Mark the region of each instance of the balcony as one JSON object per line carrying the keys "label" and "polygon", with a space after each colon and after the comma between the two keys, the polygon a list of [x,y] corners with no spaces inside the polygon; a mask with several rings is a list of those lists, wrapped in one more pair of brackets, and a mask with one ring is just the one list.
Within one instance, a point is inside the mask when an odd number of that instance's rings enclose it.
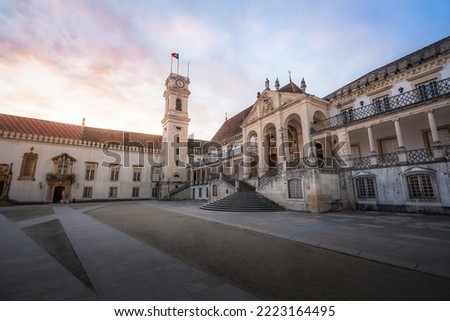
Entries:
{"label": "balcony", "polygon": [[73,174],[63,174],[65,175],[50,173],[48,175],[47,173],[46,181],[49,182],[55,182],[70,181],[71,184],[75,182],[75,175]]}
{"label": "balcony", "polygon": [[424,102],[433,100],[450,94],[450,77],[443,80],[434,82],[433,82],[425,86],[421,86],[413,90],[391,97],[387,97],[381,101],[377,101],[371,104],[358,108],[352,109],[340,114],[317,122],[312,125],[311,132],[312,134],[327,130],[338,128],[354,122],[368,119],[374,116],[405,109]]}
{"label": "balcony", "polygon": [[442,147],[444,158],[436,160],[434,157],[432,150],[426,148],[418,149],[406,150],[406,162],[401,164],[399,160],[398,153],[390,153],[379,155],[372,156],[377,160],[373,163],[371,161],[371,156],[367,156],[358,158],[352,158],[352,165],[350,169],[363,169],[387,167],[393,167],[403,165],[411,165],[432,163],[439,162],[450,162],[450,145],[443,145]]}

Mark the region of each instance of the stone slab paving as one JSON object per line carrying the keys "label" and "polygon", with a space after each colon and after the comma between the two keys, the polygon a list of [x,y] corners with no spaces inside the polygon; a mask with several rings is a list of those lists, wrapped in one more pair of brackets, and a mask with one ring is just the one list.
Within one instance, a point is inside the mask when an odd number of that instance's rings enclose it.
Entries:
{"label": "stone slab paving", "polygon": [[[84,212],[110,204],[93,203],[80,206],[67,205],[42,206],[43,214],[39,215],[38,206],[0,207],[0,213],[8,210],[8,217],[0,215],[0,300],[7,300],[252,300],[256,298],[216,278],[83,214]],[[380,262],[450,278],[450,217],[360,212],[346,212],[322,214],[314,214],[288,211],[270,213],[266,212],[246,213],[208,211],[199,209],[201,202],[171,202],[143,201],[139,203],[267,234]],[[93,290],[87,287],[23,232],[23,228],[56,219],[60,221],[87,274],[93,285]],[[19,218],[21,209],[25,214],[23,219]]]}
{"label": "stone slab paving", "polygon": [[[6,300],[257,300],[253,296],[247,293],[133,238],[85,215],[81,212],[103,206],[103,204],[93,204],[75,209],[64,205],[52,206],[55,214],[33,217],[28,220],[10,221],[4,215],[0,215],[0,300]],[[87,287],[23,232],[21,228],[55,219],[59,219],[93,286],[93,290]],[[0,214],[6,210],[21,211],[21,206],[0,209]],[[48,211],[48,205],[41,207]]]}
{"label": "stone slab paving", "polygon": [[185,201],[162,202],[154,201],[143,201],[144,205],[154,206],[181,213],[283,238],[379,262],[450,278],[450,217],[415,214],[371,212],[364,212],[360,211],[317,214],[290,211],[280,212],[253,212],[247,213],[207,211],[198,208],[204,203]]}

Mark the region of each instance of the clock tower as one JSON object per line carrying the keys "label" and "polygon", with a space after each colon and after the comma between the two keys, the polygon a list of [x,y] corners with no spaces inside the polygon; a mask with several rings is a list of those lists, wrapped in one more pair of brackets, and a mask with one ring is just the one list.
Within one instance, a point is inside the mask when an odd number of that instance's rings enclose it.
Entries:
{"label": "clock tower", "polygon": [[170,192],[183,185],[187,182],[188,146],[188,126],[190,120],[188,116],[188,99],[190,94],[189,87],[190,79],[185,77],[171,72],[165,83],[166,88],[164,92],[165,104],[165,110],[164,117],[162,121],[163,130],[162,141],[162,158],[163,162],[162,166],[161,187],[161,198],[167,198]]}

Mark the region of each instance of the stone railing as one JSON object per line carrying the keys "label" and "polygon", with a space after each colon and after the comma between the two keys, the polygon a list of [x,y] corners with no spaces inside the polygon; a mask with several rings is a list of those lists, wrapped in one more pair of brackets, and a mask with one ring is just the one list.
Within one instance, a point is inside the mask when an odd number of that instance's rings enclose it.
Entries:
{"label": "stone railing", "polygon": [[265,174],[260,177],[259,176],[259,181],[258,186],[260,187],[265,185],[270,182],[273,178],[278,176],[279,174],[280,176],[283,171],[283,163],[279,163],[276,167],[272,168],[269,168],[269,169]]}
{"label": "stone railing", "polygon": [[[393,167],[401,165],[398,157],[398,153],[386,153],[388,154],[379,155],[375,155],[376,161],[373,165],[371,162],[371,157],[369,156],[357,158],[352,158],[352,165],[350,169],[364,169],[380,167]],[[423,164],[437,162],[441,162],[441,159],[435,160],[432,150],[425,148],[420,149],[406,150],[406,161],[405,165]],[[446,161],[450,161],[450,144],[442,146],[446,160]]]}

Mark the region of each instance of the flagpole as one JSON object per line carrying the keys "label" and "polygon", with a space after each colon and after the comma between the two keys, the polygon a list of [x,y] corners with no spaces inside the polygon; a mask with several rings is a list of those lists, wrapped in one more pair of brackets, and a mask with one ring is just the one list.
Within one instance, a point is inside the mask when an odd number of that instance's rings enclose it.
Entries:
{"label": "flagpole", "polygon": [[171,56],[171,67],[170,74],[172,74],[173,58],[173,56]]}
{"label": "flagpole", "polygon": [[188,60],[187,71],[187,77],[189,80],[189,62]]}
{"label": "flagpole", "polygon": [[180,61],[179,57],[179,53],[178,52],[177,66],[177,76],[179,73],[179,59]]}

